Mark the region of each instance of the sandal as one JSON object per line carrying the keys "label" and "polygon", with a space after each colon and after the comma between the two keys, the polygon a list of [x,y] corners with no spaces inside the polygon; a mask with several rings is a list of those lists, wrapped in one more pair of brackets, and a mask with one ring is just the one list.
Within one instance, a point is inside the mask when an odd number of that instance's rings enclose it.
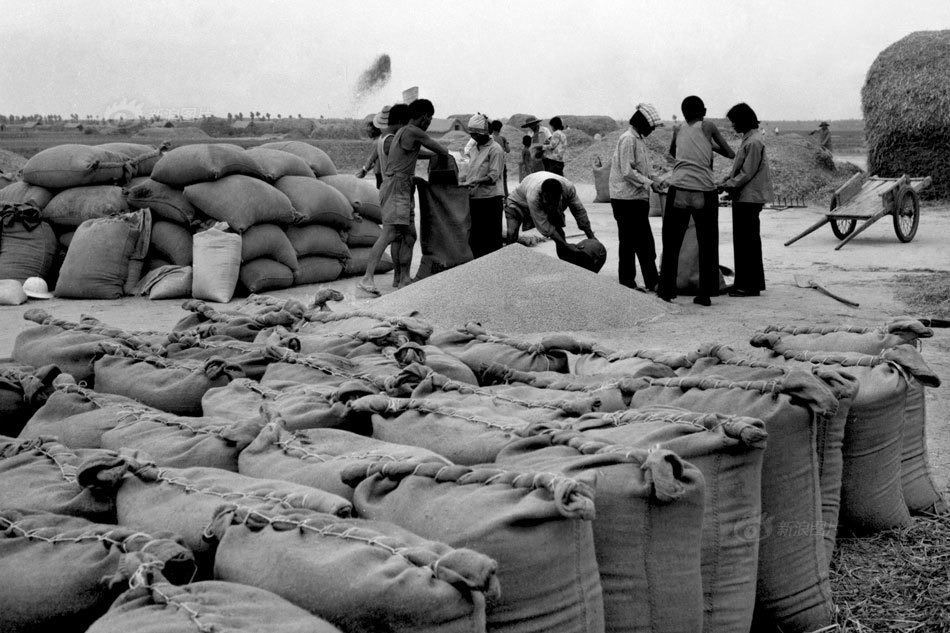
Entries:
{"label": "sandal", "polygon": [[357,283],[357,288],[375,297],[379,297],[381,294],[379,290],[373,285],[369,285],[362,281]]}

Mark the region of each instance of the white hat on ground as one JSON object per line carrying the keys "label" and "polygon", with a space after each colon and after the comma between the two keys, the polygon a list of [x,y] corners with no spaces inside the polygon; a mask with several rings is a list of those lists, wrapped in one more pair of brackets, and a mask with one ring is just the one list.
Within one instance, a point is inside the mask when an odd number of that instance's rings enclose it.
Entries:
{"label": "white hat on ground", "polygon": [[49,291],[46,281],[40,277],[30,277],[23,282],[22,289],[28,297],[38,299],[49,299],[53,297],[53,293]]}

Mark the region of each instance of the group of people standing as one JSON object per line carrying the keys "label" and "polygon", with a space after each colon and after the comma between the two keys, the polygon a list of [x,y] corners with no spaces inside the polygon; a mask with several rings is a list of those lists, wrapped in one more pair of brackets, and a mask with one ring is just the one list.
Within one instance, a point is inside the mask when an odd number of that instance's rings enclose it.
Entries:
{"label": "group of people standing", "polygon": [[[644,139],[662,124],[656,109],[650,104],[639,104],[629,121],[630,127],[619,139],[612,160],[609,183],[611,208],[618,227],[619,249],[618,275],[621,284],[636,289],[636,261],[640,263],[644,291],[654,291],[665,302],[676,298],[680,250],[691,219],[695,226],[698,252],[699,290],[693,301],[702,306],[711,306],[711,297],[719,294],[718,219],[719,193],[726,191],[732,199],[736,277],[729,295],[738,297],[757,296],[765,289],[759,219],[760,210],[773,197],[771,176],[755,111],[743,102],[728,110],[727,117],[742,140],[738,153],[731,150],[715,123],[705,120],[706,108],[699,96],[688,96],[680,105],[686,124],[675,128],[669,151],[674,159],[673,171],[667,179],[657,175],[651,165],[650,154]],[[659,270],[656,265],[655,245],[649,221],[649,203],[651,191],[667,194],[662,226],[663,252]],[[713,172],[713,153],[735,160],[728,176],[716,182]]]}
{"label": "group of people standing", "polygon": [[[625,286],[651,292],[667,302],[676,298],[679,254],[690,221],[694,222],[698,249],[699,290],[693,302],[707,307],[720,291],[718,244],[719,194],[727,191],[732,200],[736,278],[729,296],[758,296],[765,288],[759,219],[764,204],[772,200],[772,180],[756,113],[744,102],[731,107],[726,116],[742,139],[738,152],[732,150],[715,124],[705,119],[706,107],[698,96],[688,96],[680,105],[686,124],[675,127],[669,151],[675,161],[669,178],[660,177],[653,168],[650,154],[644,139],[663,123],[655,107],[639,103],[615,149],[609,178],[610,202],[619,233],[619,282]],[[474,257],[481,257],[517,240],[520,230],[534,228],[554,241],[559,258],[571,261],[578,248],[566,241],[564,212],[570,209],[579,228],[591,239],[595,237],[585,208],[571,182],[562,175],[567,140],[560,116],[550,119],[553,132],[532,116],[522,125],[532,133],[524,136],[519,186],[508,192],[505,163],[508,143],[500,133],[502,124],[479,113],[469,119],[468,171],[458,184],[468,188],[472,222],[469,243]],[[362,177],[375,167],[382,211],[383,231],[371,250],[366,270],[357,288],[378,297],[374,273],[386,247],[392,244],[395,288],[411,283],[409,267],[416,238],[412,181],[418,157],[449,159],[448,149],[425,133],[434,115],[434,105],[424,98],[384,108],[372,121],[379,133],[370,157],[356,176]],[[662,230],[663,254],[659,269],[649,217],[650,192],[666,193]],[[713,153],[735,160],[729,175],[716,182],[713,172]],[[636,286],[637,260],[641,267],[643,287]],[[503,216],[508,226],[503,236],[501,229]]]}

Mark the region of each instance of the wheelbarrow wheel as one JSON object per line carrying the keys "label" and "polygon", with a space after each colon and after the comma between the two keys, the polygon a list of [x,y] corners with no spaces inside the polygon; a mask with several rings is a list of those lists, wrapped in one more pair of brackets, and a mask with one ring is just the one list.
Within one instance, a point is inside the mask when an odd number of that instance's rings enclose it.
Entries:
{"label": "wheelbarrow wheel", "polygon": [[898,197],[897,206],[893,218],[895,232],[900,241],[905,243],[909,242],[915,237],[918,227],[920,214],[918,197],[916,191],[909,187],[903,189]]}
{"label": "wheelbarrow wheel", "polygon": [[[853,232],[856,226],[856,220],[852,218],[840,218],[831,217],[830,224],[833,234],[840,240],[844,239]],[[836,197],[833,197],[830,207],[830,211],[834,211],[837,207],[837,202]]]}

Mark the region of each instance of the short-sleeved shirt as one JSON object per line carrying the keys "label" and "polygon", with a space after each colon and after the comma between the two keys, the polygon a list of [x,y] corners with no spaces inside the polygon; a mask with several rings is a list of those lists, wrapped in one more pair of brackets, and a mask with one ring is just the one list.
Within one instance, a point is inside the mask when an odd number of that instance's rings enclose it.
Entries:
{"label": "short-sleeved shirt", "polygon": [[674,167],[670,180],[670,184],[680,189],[696,191],[714,191],[716,187],[712,174],[713,156],[712,145],[703,128],[704,120],[699,120],[690,125],[686,125],[680,128],[676,136],[676,153]]}
{"label": "short-sleeved shirt", "polygon": [[470,190],[470,197],[474,199],[490,198],[504,195],[502,176],[504,165],[504,151],[498,143],[493,140],[482,146],[476,145],[471,151],[468,175],[469,179],[476,179],[488,176],[492,178],[492,184],[479,184]]}
{"label": "short-sleeved shirt", "polygon": [[548,141],[548,145],[544,151],[544,157],[548,159],[560,162],[564,162],[567,145],[567,137],[563,130],[555,130]]}
{"label": "short-sleeved shirt", "polygon": [[[550,172],[542,171],[527,175],[509,195],[508,202],[523,211],[527,211],[530,215],[534,225],[541,234],[548,237],[555,233],[556,229],[564,227],[563,216],[563,211],[569,207],[579,228],[586,233],[592,231],[591,225],[585,208],[578,196],[574,185],[566,178]],[[541,191],[542,183],[549,179],[555,179],[561,183],[562,191],[561,199],[557,206],[556,213],[561,219],[552,221],[541,204]]]}

